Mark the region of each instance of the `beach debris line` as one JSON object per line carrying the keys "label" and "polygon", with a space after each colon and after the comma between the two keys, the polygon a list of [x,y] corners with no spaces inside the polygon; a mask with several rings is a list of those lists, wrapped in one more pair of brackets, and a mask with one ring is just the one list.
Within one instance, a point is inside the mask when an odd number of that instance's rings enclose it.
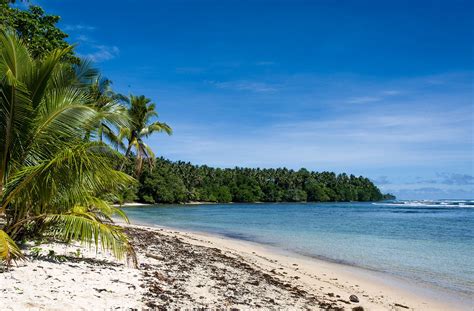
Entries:
{"label": "beach debris line", "polygon": [[154,231],[132,228],[127,228],[127,232],[131,238],[138,252],[149,258],[161,258],[155,261],[148,261],[139,265],[142,272],[142,282],[141,286],[144,290],[143,301],[146,307],[162,310],[186,307],[203,308],[234,308],[245,309],[266,308],[270,309],[292,307],[299,309],[344,310],[335,299],[326,295],[316,296],[296,284],[292,284],[253,266],[238,256],[214,248],[196,245],[184,241],[175,236]]}

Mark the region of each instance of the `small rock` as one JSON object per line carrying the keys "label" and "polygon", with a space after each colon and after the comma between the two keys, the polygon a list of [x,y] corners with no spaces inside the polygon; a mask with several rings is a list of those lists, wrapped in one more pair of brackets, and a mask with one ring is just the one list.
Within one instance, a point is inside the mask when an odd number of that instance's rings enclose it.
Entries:
{"label": "small rock", "polygon": [[355,295],[351,295],[349,298],[350,301],[353,302],[359,302],[359,300],[357,296]]}

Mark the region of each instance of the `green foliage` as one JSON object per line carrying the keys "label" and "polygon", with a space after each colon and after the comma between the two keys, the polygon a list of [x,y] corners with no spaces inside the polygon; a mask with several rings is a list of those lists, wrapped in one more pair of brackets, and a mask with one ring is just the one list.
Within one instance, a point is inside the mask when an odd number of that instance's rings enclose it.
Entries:
{"label": "green foliage", "polygon": [[59,262],[63,262],[66,261],[67,258],[63,255],[59,255],[52,249],[50,249],[45,257],[51,261]]}
{"label": "green foliage", "polygon": [[383,200],[395,200],[396,198],[396,196],[392,194],[388,193],[383,195]]}
{"label": "green foliage", "polygon": [[[150,168],[153,168],[155,156],[151,148],[144,142],[144,138],[148,137],[155,132],[164,132],[171,136],[172,132],[172,128],[165,123],[156,121],[154,122],[151,120],[158,117],[155,104],[150,101],[152,100],[142,95],[138,96],[130,95],[130,98],[126,99],[128,106],[127,113],[129,120],[129,125],[121,128],[118,140],[120,142],[125,139],[127,140],[127,147],[125,153],[125,158],[131,158],[133,151],[133,155],[135,162],[135,168],[133,174],[136,176],[140,176],[144,165],[144,161],[148,163]],[[120,169],[123,170],[126,164],[125,160]]]}
{"label": "green foliage", "polygon": [[16,244],[5,231],[1,230],[0,231],[0,264],[3,264],[8,266],[12,260],[14,260],[23,259],[24,257],[21,252],[19,248]]}
{"label": "green foliage", "polygon": [[43,250],[41,247],[33,247],[30,251],[30,255],[35,259],[40,258],[41,256],[41,254]]}
{"label": "green foliage", "polygon": [[[10,7],[7,2],[3,1],[0,5],[0,25],[4,27],[14,29],[19,37],[26,43],[31,54],[35,58],[41,58],[57,48],[64,49],[71,46],[64,40],[69,36],[56,26],[60,18],[59,16],[47,15],[41,7],[32,5],[26,10]],[[63,57],[69,62],[77,64],[81,61],[74,54],[71,48]]]}
{"label": "green foliage", "polygon": [[68,242],[74,240],[110,250],[119,258],[126,254],[133,255],[133,251],[121,228],[112,225],[112,214],[127,219],[122,210],[112,207],[109,202],[117,200],[117,193],[135,182],[130,176],[113,168],[122,159],[121,155],[99,140],[92,139],[98,136],[98,120],[104,120],[105,113],[92,104],[90,88],[82,82],[90,71],[86,70],[76,70],[62,60],[72,48],[58,49],[46,54],[40,59],[33,57],[27,47],[14,33],[0,32],[0,150],[0,214],[6,214],[7,224],[0,233],[0,259],[7,262],[22,256],[12,239],[20,240],[29,235],[35,238],[47,236]]}
{"label": "green foliage", "polygon": [[229,169],[211,168],[207,166],[197,166],[183,162],[172,162],[159,157],[153,170],[146,169],[141,176],[137,194],[139,200],[148,203],[180,203],[193,201],[212,202],[297,202],[360,201],[376,201],[384,199],[379,189],[367,178],[343,174],[338,175],[328,172],[310,172],[304,169],[296,171],[284,168],[274,169],[261,169],[239,168]]}

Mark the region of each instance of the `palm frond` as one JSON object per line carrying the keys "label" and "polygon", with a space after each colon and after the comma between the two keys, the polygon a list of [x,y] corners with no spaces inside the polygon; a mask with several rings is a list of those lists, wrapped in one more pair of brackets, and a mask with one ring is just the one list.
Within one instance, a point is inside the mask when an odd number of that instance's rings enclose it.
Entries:
{"label": "palm frond", "polygon": [[53,227],[52,235],[57,238],[67,241],[72,240],[78,241],[89,246],[94,246],[103,250],[110,250],[116,258],[121,259],[125,256],[136,264],[136,257],[132,247],[126,235],[121,227],[104,223],[92,213],[76,210],[67,214],[49,214],[44,219],[45,225]]}
{"label": "palm frond", "polygon": [[[73,239],[112,250],[113,254],[119,257],[133,251],[125,235],[119,227],[113,225],[113,215],[129,221],[122,211],[108,204],[117,199],[120,190],[136,182],[130,176],[114,169],[121,156],[104,143],[85,139],[85,137],[93,137],[100,131],[112,137],[114,128],[129,126],[124,107],[120,105],[110,87],[110,81],[102,79],[86,61],[75,67],[62,62],[63,57],[70,49],[57,49],[39,60],[31,57],[26,46],[14,33],[0,30],[0,147],[0,212],[7,214],[7,224],[0,233],[0,259],[6,261],[21,257],[21,253],[13,241],[22,237],[29,225],[33,225],[36,234],[40,235],[46,232],[53,232],[55,237],[67,240]],[[95,85],[90,85],[90,81],[95,81]]]}
{"label": "palm frond", "polygon": [[20,249],[10,237],[7,233],[2,230],[0,230],[0,262],[8,266],[11,262],[12,261],[24,259],[24,257]]}
{"label": "palm frond", "polygon": [[156,132],[164,132],[168,134],[169,135],[171,135],[173,132],[171,128],[168,124],[160,122],[154,122],[141,130],[140,132],[140,136],[144,136],[147,137],[153,133]]}

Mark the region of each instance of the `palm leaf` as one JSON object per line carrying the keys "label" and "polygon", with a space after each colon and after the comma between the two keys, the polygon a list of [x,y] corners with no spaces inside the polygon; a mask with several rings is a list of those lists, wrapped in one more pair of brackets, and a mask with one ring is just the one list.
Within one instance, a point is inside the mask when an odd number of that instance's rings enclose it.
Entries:
{"label": "palm leaf", "polygon": [[76,209],[68,214],[49,214],[44,219],[45,225],[53,227],[52,235],[57,238],[67,241],[71,240],[75,240],[89,246],[94,246],[103,250],[110,250],[116,258],[120,259],[126,256],[136,264],[136,257],[132,247],[128,241],[127,237],[123,232],[123,228],[104,223],[91,212],[86,212]]}
{"label": "palm leaf", "polygon": [[16,260],[23,259],[24,257],[20,249],[10,237],[7,233],[2,230],[0,230],[0,261],[7,265],[9,265],[10,264],[12,260]]}

